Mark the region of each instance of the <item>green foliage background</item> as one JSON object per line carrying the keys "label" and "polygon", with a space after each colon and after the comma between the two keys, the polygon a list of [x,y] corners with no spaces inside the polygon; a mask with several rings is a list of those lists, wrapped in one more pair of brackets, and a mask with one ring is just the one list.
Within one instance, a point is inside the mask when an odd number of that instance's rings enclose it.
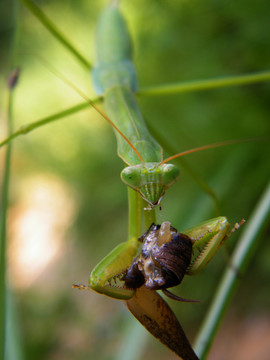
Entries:
{"label": "green foliage background", "polygon": [[[116,154],[116,144],[112,130],[93,110],[89,109],[15,140],[11,189],[11,210],[15,208],[29,189],[23,185],[39,174],[42,179],[52,178],[64,187],[66,196],[70,197],[74,211],[65,232],[64,240],[56,262],[52,262],[29,288],[12,290],[23,347],[24,359],[114,359],[126,337],[132,319],[121,302],[108,299],[95,293],[77,293],[70,288],[73,282],[87,283],[88,273],[100,259],[121,241],[125,241],[127,232],[127,197],[126,190],[119,177],[123,164]],[[123,1],[122,8],[130,27],[135,47],[134,58],[140,86],[201,79],[255,72],[269,68],[270,58],[270,27],[269,22],[270,2],[265,0],[253,1],[221,2],[217,0],[165,1]],[[224,140],[270,135],[269,83],[161,97],[140,97],[139,102],[147,122],[164,140],[164,148],[171,146],[177,152],[198,146]],[[16,24],[19,30],[16,39],[15,65],[21,66],[21,79],[16,93],[15,116],[15,128],[66,108],[81,101],[80,97],[46,69],[36,55],[44,57],[87,93],[94,97],[89,75],[24,7],[18,7],[18,17],[11,9],[12,2],[3,0],[2,44],[1,65],[1,82],[7,76],[10,59],[10,35]],[[185,160],[216,191],[220,204],[220,213],[227,216],[232,223],[243,218],[248,220],[269,179],[269,142],[253,142],[208,151],[188,156]],[[94,28],[98,15],[107,2],[59,0],[37,2],[45,12],[92,63],[94,62]],[[228,317],[245,319],[257,314],[269,316],[269,259],[270,255],[269,236],[265,230],[247,273],[243,277]],[[183,168],[180,180],[164,197],[158,221],[169,220],[179,231],[216,215],[213,202]],[[226,257],[221,252],[198,277],[186,279],[176,292],[187,298],[202,299],[202,304],[171,304],[191,338],[195,335],[226,263]],[[150,354],[152,358],[163,359],[169,356],[167,350],[150,338],[143,354]],[[229,241],[229,249],[233,248],[240,234],[235,234]],[[5,113],[5,105],[2,98],[1,114],[2,120]],[[17,219],[11,211],[9,227]]]}

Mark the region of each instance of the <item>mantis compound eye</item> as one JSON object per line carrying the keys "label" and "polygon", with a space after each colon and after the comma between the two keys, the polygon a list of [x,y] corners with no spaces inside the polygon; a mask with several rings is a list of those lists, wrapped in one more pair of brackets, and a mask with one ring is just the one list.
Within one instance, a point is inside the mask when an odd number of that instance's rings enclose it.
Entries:
{"label": "mantis compound eye", "polygon": [[178,177],[179,177],[179,170],[175,165],[171,164],[163,164],[159,166],[161,172],[162,178],[162,182],[165,187],[166,185],[166,188],[170,186],[175,182],[176,182]]}
{"label": "mantis compound eye", "polygon": [[140,169],[133,166],[129,166],[125,168],[124,168],[121,173],[121,178],[124,183],[133,188],[138,188],[141,184],[141,171]]}

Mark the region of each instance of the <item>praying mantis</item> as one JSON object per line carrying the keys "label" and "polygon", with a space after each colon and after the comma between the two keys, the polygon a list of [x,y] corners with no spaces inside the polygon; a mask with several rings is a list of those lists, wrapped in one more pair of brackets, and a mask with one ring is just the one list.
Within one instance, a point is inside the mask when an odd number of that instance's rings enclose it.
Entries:
{"label": "praying mantis", "polygon": [[[133,226],[133,235],[129,237],[132,238],[132,241],[135,242],[134,240],[135,238],[137,242],[137,238],[141,235],[141,228],[139,224],[139,220],[137,220]],[[153,210],[146,210],[146,217],[145,224],[146,222],[146,227],[149,227],[154,220],[155,223],[154,213],[153,215]],[[125,256],[122,253],[121,257],[126,260],[125,261],[125,267],[129,266],[126,264],[131,264],[131,261],[134,257],[137,252],[137,247],[136,247],[131,255],[129,259]],[[137,212],[138,207],[138,198],[137,193],[130,193],[134,194],[129,196],[135,196],[137,199],[137,203],[136,204],[135,200],[130,200],[130,203],[134,203],[135,212]],[[106,294],[114,297],[118,297],[117,296],[116,294],[112,294],[112,290],[111,288],[107,291],[106,289]],[[115,270],[114,266],[111,264],[106,264],[106,266],[110,269]],[[118,139],[118,141],[122,144],[126,145],[125,141],[122,139]],[[225,237],[225,235],[227,231],[224,231],[226,232],[222,234],[221,238]],[[93,275],[91,281],[93,282],[92,286],[95,287],[93,279]],[[117,292],[117,294],[121,293],[122,295],[123,288],[122,290]],[[133,154],[133,150],[129,150],[133,155],[131,156],[135,156],[135,154]],[[156,202],[155,200],[152,201],[150,200],[151,204]],[[104,271],[104,267],[102,267],[102,271]],[[103,286],[102,291],[104,291],[104,287]],[[158,203],[159,200],[159,196],[157,201]],[[148,205],[144,205],[145,207]],[[134,218],[133,215],[132,218]],[[130,247],[127,248],[130,249]],[[97,285],[100,286],[100,284]],[[135,231],[134,229],[135,226]]]}
{"label": "praying mantis", "polygon": [[[97,92],[104,97],[105,110],[109,117],[103,115],[113,126],[116,131],[118,150],[118,154],[128,166],[121,172],[121,178],[129,187],[129,230],[128,241],[119,245],[106,256],[90,274],[89,287],[78,285],[73,286],[80,289],[89,288],[106,295],[117,299],[126,300],[130,310],[139,321],[155,336],[179,356],[185,360],[197,358],[190,346],[183,332],[164,301],[155,291],[162,289],[167,296],[182,301],[186,301],[170,293],[167,288],[179,284],[185,274],[196,274],[207,264],[232,231],[238,228],[239,224],[235,225],[231,231],[229,221],[224,216],[210,220],[180,234],[165,221],[160,228],[154,228],[145,234],[142,255],[138,260],[134,259],[138,254],[140,247],[139,239],[141,230],[140,196],[151,208],[144,208],[145,228],[156,222],[155,208],[160,202],[167,189],[176,182],[179,172],[174,164],[167,164],[168,160],[162,160],[162,150],[158,143],[152,138],[146,127],[142,116],[133,94],[137,88],[135,73],[131,59],[132,48],[129,34],[122,16],[119,11],[118,5],[113,4],[102,13],[97,31],[98,64],[93,71],[94,84]],[[186,256],[186,260],[181,260],[181,256]],[[182,263],[180,269],[178,262]]]}

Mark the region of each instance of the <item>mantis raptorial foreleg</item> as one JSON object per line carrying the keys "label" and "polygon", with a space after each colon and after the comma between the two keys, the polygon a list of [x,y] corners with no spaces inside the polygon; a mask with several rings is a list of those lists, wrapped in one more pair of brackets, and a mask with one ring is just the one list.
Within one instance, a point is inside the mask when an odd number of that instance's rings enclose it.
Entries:
{"label": "mantis raptorial foreleg", "polygon": [[[215,254],[219,248],[232,232],[236,230],[242,224],[235,224],[231,230],[228,220],[224,217],[219,217],[208,221],[180,233],[166,221],[159,226],[152,224],[146,233],[135,242],[129,242],[120,244],[97,265],[90,275],[89,286],[79,285],[73,285],[79,289],[91,289],[103,294],[117,299],[126,300],[129,309],[148,331],[181,357],[188,360],[198,359],[191,347],[184,333],[180,324],[171,310],[165,302],[155,291],[160,289],[169,297],[175,300],[191,302],[171,293],[166,289],[180,284],[185,275],[194,275],[203,269]],[[143,243],[139,255],[133,258],[138,249],[141,242]]]}
{"label": "mantis raptorial foreleg", "polygon": [[[134,289],[144,286],[151,290],[163,290],[180,284],[185,275],[195,275],[203,269],[213,257],[220,247],[235,230],[239,228],[244,221],[237,223],[231,228],[230,224],[225,217],[219,217],[207,221],[180,233],[167,222],[158,225],[152,224],[145,234],[135,241],[126,242],[119,245],[106,256],[95,268],[90,274],[89,283],[89,288],[111,297],[119,299],[128,299],[134,297]],[[143,243],[141,251],[140,248],[141,242]],[[82,289],[84,286],[77,286]]]}

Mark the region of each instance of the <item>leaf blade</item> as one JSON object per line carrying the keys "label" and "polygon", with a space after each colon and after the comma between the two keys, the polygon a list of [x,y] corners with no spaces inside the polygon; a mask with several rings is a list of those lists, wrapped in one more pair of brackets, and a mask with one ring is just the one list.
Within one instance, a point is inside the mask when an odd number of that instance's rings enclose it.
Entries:
{"label": "leaf blade", "polygon": [[137,289],[134,297],[126,301],[129,310],[146,329],[162,343],[184,360],[199,360],[192,348],[179,322],[173,312],[163,298],[154,291],[150,290],[143,286],[141,288]]}

